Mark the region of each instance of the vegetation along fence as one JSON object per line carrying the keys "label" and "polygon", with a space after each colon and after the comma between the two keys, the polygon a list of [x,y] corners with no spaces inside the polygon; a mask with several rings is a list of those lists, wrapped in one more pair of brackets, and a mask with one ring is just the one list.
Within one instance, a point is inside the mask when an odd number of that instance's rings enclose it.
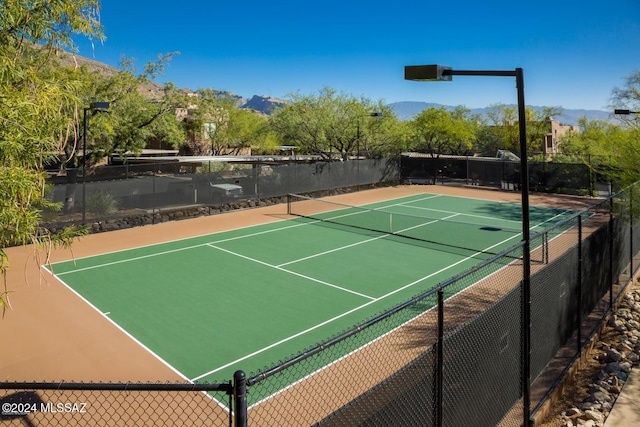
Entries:
{"label": "vegetation along fence", "polygon": [[[58,425],[75,425],[90,419],[92,425],[123,425],[134,424],[181,425],[184,416],[188,425],[241,426],[305,425],[334,426],[428,425],[441,426],[516,426],[529,425],[571,362],[569,357],[558,367],[556,355],[570,352],[576,360],[613,307],[637,270],[640,247],[639,230],[633,218],[633,197],[640,189],[635,185],[531,237],[531,280],[524,280],[521,243],[471,269],[331,339],[249,377],[239,370],[230,382],[213,385],[190,384],[184,386],[24,383],[0,383],[3,412],[0,421],[10,425],[48,425],[53,418]],[[60,402],[81,402],[86,406],[77,408],[57,407]],[[229,398],[233,414],[218,404]]]}

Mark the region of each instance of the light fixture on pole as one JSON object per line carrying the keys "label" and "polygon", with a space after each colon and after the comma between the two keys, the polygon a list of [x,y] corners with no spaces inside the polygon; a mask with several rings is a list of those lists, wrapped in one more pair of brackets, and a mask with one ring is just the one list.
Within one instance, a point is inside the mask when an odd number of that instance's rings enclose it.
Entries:
{"label": "light fixture on pole", "polygon": [[526,117],[525,109],[523,68],[518,68],[511,70],[455,70],[450,67],[441,65],[418,65],[416,66],[405,66],[405,80],[420,81],[451,81],[453,76],[486,76],[515,77],[517,90],[521,170],[520,182],[521,192],[522,216],[523,266],[523,295],[522,299],[523,335],[522,349],[523,359],[523,372],[526,377],[523,383],[524,426],[530,425],[529,417],[530,403],[530,317],[531,313],[530,300],[530,241],[529,218],[529,178],[528,180]]}
{"label": "light fixture on pole", "polygon": [[640,114],[640,112],[632,111],[631,111],[628,109],[615,109],[614,112],[615,115],[627,115],[636,114]]}
{"label": "light fixture on pole", "polygon": [[83,157],[82,166],[83,170],[82,172],[83,180],[82,178],[83,199],[82,222],[83,225],[86,225],[86,164],[87,152],[86,148],[87,136],[87,111],[91,111],[94,115],[97,112],[107,111],[109,107],[109,102],[92,102],[89,107],[83,109]]}

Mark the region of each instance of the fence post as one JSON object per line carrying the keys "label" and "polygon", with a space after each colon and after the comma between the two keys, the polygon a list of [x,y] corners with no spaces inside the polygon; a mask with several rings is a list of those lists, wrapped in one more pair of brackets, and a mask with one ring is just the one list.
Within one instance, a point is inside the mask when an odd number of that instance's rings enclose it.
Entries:
{"label": "fence post", "polygon": [[629,188],[629,221],[630,239],[629,243],[630,249],[629,257],[630,255],[629,263],[630,261],[629,269],[630,281],[633,282],[633,271],[634,273],[633,264],[634,251],[633,244],[633,215],[634,217],[633,208],[633,184]]}
{"label": "fence post", "polygon": [[613,196],[610,196],[609,200],[610,204],[609,227],[609,309],[613,308],[613,277],[614,263],[613,256],[614,258],[613,250],[614,246],[613,242],[614,238],[613,233],[614,233],[613,220],[613,208],[614,210]]}
{"label": "fence post", "polygon": [[239,370],[234,373],[234,391],[235,403],[234,407],[235,413],[235,427],[247,427],[248,423],[247,410],[247,399],[246,380],[246,376],[244,372]]}
{"label": "fence post", "polygon": [[578,285],[577,288],[578,295],[577,296],[577,303],[578,307],[577,318],[578,316],[577,323],[578,326],[577,331],[577,348],[578,354],[581,350],[582,338],[582,271],[583,267],[582,228],[582,215],[578,215],[578,254],[577,281]]}
{"label": "fence post", "polygon": [[443,359],[444,327],[444,293],[441,286],[438,290],[438,337],[437,341],[436,382],[436,426],[441,427],[443,426],[443,371],[444,363]]}
{"label": "fence post", "polygon": [[155,224],[155,218],[157,198],[156,187],[156,172],[157,168],[156,168],[155,164],[153,164],[152,177],[152,195],[151,199],[152,209],[152,224]]}

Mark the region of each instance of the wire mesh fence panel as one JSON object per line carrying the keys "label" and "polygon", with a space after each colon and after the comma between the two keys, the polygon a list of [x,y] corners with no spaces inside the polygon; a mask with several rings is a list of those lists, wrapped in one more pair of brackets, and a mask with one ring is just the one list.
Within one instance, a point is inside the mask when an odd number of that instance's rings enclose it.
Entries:
{"label": "wire mesh fence panel", "polygon": [[0,421],[1,425],[28,426],[76,426],[80,425],[103,426],[163,426],[190,425],[224,427],[233,425],[233,416],[224,406],[229,404],[229,396],[226,391],[202,391],[188,390],[189,385],[165,385],[159,389],[158,385],[120,384],[110,388],[105,388],[105,384],[80,384],[75,390],[72,384],[65,384],[65,389],[59,390],[52,388],[43,389],[33,388],[22,389],[4,388],[0,384],[0,400],[1,404]]}
{"label": "wire mesh fence panel", "polygon": [[536,191],[571,194],[581,194],[586,195],[591,194],[591,190],[592,186],[590,169],[584,164],[557,163],[547,162],[530,162],[529,174],[530,178],[530,186],[532,191]]}
{"label": "wire mesh fence panel", "polygon": [[51,186],[47,191],[47,199],[61,205],[60,211],[51,210],[44,212],[43,224],[48,227],[77,223],[95,223],[123,218],[136,225],[159,222],[186,216],[194,216],[228,210],[234,206],[247,207],[256,206],[258,200],[284,196],[289,193],[310,193],[364,185],[374,185],[391,180],[397,180],[399,176],[397,162],[392,159],[368,159],[356,161],[277,164],[258,161],[235,162],[205,161],[190,163],[148,163],[136,165],[106,166],[95,169],[90,176],[83,176],[81,169],[68,169],[65,176],[56,176],[50,179]]}
{"label": "wire mesh fence panel", "polygon": [[578,311],[580,310],[578,273],[576,268],[578,264],[577,233],[572,234],[574,247],[549,261],[545,268],[538,271],[531,276],[531,377],[533,381],[544,369],[560,348],[567,343],[579,325]]}
{"label": "wire mesh fence panel", "polygon": [[[374,425],[395,425],[419,425],[432,416],[432,375],[435,314],[431,310],[436,303],[434,295],[427,295],[378,317],[275,367],[253,376],[247,381],[250,406],[248,413],[252,425],[310,425],[316,423],[333,426]],[[401,402],[414,408],[410,413],[398,409]]]}
{"label": "wire mesh fence panel", "polygon": [[515,413],[513,420],[507,417],[518,404],[521,394],[521,340],[520,286],[523,271],[521,262],[504,263],[503,259],[513,259],[504,257],[456,280],[446,284],[445,291],[460,290],[444,302],[444,314],[445,334],[443,345],[443,426],[472,425],[481,426],[510,425],[521,425],[522,413]]}
{"label": "wire mesh fence panel", "polygon": [[[455,182],[517,190],[520,185],[520,162],[498,158],[482,157],[445,156],[431,157],[424,155],[424,157],[409,157],[404,155],[401,159],[402,179],[414,183],[430,183],[428,184]],[[592,195],[595,186],[594,181],[590,168],[585,163],[562,163],[540,162],[529,160],[529,183],[531,190],[556,193]]]}
{"label": "wire mesh fence panel", "polygon": [[519,180],[519,172],[518,174],[519,163],[515,162],[497,159],[482,159],[470,157],[468,160],[468,178],[474,183],[482,185],[497,187],[501,187],[503,182],[517,183]]}

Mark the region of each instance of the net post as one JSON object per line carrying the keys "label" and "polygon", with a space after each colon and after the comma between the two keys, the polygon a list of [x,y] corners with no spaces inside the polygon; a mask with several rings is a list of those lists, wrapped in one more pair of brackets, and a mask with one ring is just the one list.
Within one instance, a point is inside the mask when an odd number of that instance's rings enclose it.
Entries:
{"label": "net post", "polygon": [[287,196],[287,215],[291,215],[291,200],[292,198],[291,193],[288,193]]}
{"label": "net post", "polygon": [[548,265],[549,261],[549,254],[550,250],[549,245],[549,233],[548,231],[544,233],[543,241],[544,253],[544,259],[543,263]]}

